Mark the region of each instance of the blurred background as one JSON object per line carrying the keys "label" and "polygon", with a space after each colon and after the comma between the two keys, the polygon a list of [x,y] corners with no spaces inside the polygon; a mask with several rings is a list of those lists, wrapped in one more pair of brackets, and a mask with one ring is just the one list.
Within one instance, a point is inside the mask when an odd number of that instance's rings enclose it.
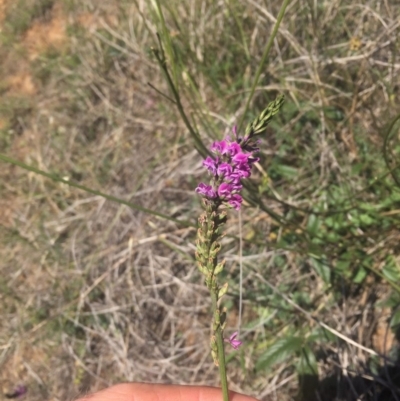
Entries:
{"label": "blurred background", "polygon": [[[27,386],[26,400],[66,400],[123,381],[218,385],[218,374],[209,352],[210,299],[194,261],[195,224],[202,207],[194,189],[206,175],[192,139],[180,117],[151,48],[158,46],[157,31],[171,47],[174,57],[168,64],[179,88],[183,106],[193,126],[199,131],[205,146],[227,134],[242,117],[253,80],[282,2],[277,0],[161,0],[167,32],[163,32],[159,11],[151,0],[0,0],[0,153],[25,164],[183,222],[172,221],[47,178],[9,162],[0,161],[0,389],[5,397],[19,384]],[[241,335],[244,345],[238,352],[227,348],[229,388],[266,400],[399,400],[400,249],[399,244],[400,193],[398,184],[399,124],[389,125],[400,111],[400,2],[383,0],[291,0],[244,120],[248,123],[279,94],[285,94],[285,105],[262,137],[260,160],[254,171],[241,214],[230,211],[222,251],[227,260],[224,276],[230,287],[224,303],[228,310],[227,335],[237,329],[239,304],[239,235],[243,237],[243,314]]]}

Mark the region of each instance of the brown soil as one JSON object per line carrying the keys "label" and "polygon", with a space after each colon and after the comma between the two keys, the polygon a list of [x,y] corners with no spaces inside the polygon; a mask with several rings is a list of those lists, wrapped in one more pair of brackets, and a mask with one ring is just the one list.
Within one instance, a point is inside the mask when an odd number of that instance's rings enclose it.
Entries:
{"label": "brown soil", "polygon": [[5,2],[7,1],[5,0],[0,0],[0,24],[4,19],[6,6]]}
{"label": "brown soil", "polygon": [[35,21],[27,32],[23,40],[23,45],[27,50],[29,59],[33,60],[39,56],[42,53],[52,48],[59,48],[65,46],[67,39],[66,31],[67,21],[67,16],[63,12],[61,4],[57,3],[53,8],[50,20],[43,23],[42,21]]}
{"label": "brown soil", "polygon": [[373,348],[378,352],[383,355],[387,356],[389,352],[396,344],[396,339],[394,333],[389,326],[389,321],[391,314],[391,310],[388,308],[384,308],[381,312],[377,327],[374,334],[372,339],[373,343]]}
{"label": "brown soil", "polygon": [[22,71],[17,73],[6,78],[7,86],[9,90],[13,93],[18,94],[28,95],[32,95],[36,93],[36,88],[31,75],[28,71]]}
{"label": "brown soil", "polygon": [[[65,47],[67,43],[66,27],[67,25],[67,17],[63,11],[61,4],[57,3],[53,8],[50,18],[45,21],[36,20],[21,39],[21,48],[25,50],[25,54],[24,58],[18,57],[18,63],[13,59],[17,56],[10,54],[6,57],[2,65],[12,64],[12,68],[7,68],[10,72],[3,77],[3,84],[7,89],[7,93],[13,95],[22,95],[31,96],[37,93],[38,90],[34,82],[30,69],[30,61],[34,60],[41,54],[53,48],[58,49]],[[0,21],[4,18],[6,7],[6,0],[0,0]]]}

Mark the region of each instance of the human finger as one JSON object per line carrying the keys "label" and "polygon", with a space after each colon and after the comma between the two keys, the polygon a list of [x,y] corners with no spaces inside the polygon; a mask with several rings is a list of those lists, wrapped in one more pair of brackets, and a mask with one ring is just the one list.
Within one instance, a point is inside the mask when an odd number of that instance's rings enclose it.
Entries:
{"label": "human finger", "polygon": [[[77,401],[222,401],[222,393],[221,389],[212,387],[198,386],[165,385],[157,384],[132,383],[122,383],[97,392],[86,395]],[[230,401],[258,401],[251,397],[230,391]]]}

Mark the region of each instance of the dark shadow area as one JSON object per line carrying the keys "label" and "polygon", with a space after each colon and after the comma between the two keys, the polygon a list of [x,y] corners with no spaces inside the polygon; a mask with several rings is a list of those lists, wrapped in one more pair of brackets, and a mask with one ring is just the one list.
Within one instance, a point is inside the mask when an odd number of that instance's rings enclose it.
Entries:
{"label": "dark shadow area", "polygon": [[364,366],[355,371],[348,369],[346,373],[338,363],[334,373],[320,381],[316,376],[307,375],[299,378],[299,401],[354,401],[358,400],[369,401],[400,401],[400,325],[396,331],[396,338],[398,342],[390,351],[386,361],[377,367],[374,367],[374,363],[370,361],[369,366]]}

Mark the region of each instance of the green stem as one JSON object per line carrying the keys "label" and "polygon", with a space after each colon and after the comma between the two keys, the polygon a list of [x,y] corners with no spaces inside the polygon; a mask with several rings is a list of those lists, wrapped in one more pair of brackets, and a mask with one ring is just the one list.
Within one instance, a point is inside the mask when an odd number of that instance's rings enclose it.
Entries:
{"label": "green stem", "polygon": [[155,49],[154,48],[153,52],[163,72],[170,90],[172,91],[173,97],[175,100],[175,104],[181,117],[187,128],[195,143],[195,146],[199,153],[205,158],[209,153],[207,149],[204,145],[198,133],[194,129],[187,116],[182,105],[179,92],[169,72],[166,59],[164,53],[162,45],[161,38],[158,36],[160,52]]}
{"label": "green stem", "polygon": [[400,182],[399,178],[395,175],[394,170],[391,170],[389,156],[388,146],[391,135],[390,135],[395,125],[400,119],[400,114],[398,114],[391,122],[388,128],[384,138],[383,150],[383,154],[386,165],[390,172],[392,177],[398,186],[400,186]]}
{"label": "green stem", "polygon": [[[221,325],[219,324],[214,334],[216,338],[218,351],[218,358],[220,378],[223,397],[223,401],[229,401],[229,396],[227,380],[226,369],[225,353],[223,335]],[[211,291],[212,299],[212,303],[213,315],[215,316],[216,313],[219,313],[219,309],[217,299],[218,299],[218,295],[215,291]]]}
{"label": "green stem", "polygon": [[261,74],[264,70],[264,66],[277,33],[287,7],[291,0],[284,0],[280,10],[275,24],[266,46],[260,63],[253,82],[247,101],[244,112],[243,111],[242,117],[238,126],[238,132],[240,132],[247,112],[249,108],[250,103],[253,96]]}
{"label": "green stem", "polygon": [[166,50],[170,58],[171,65],[174,85],[178,85],[177,78],[177,69],[176,65],[174,61],[174,52],[171,39],[164,17],[162,8],[160,2],[160,0],[155,0],[156,4],[156,8],[158,12],[158,16],[160,20],[163,34],[166,44]]}
{"label": "green stem", "polygon": [[67,185],[84,191],[104,198],[111,201],[116,202],[120,204],[125,205],[133,209],[141,211],[161,218],[167,220],[175,222],[175,223],[189,227],[195,227],[195,225],[189,221],[181,220],[176,219],[161,213],[135,204],[97,190],[95,190],[85,186],[44,171],[37,168],[14,159],[3,154],[0,154],[0,161],[1,161],[20,167],[27,171],[33,172],[40,175],[50,179],[56,182],[62,183]]}

